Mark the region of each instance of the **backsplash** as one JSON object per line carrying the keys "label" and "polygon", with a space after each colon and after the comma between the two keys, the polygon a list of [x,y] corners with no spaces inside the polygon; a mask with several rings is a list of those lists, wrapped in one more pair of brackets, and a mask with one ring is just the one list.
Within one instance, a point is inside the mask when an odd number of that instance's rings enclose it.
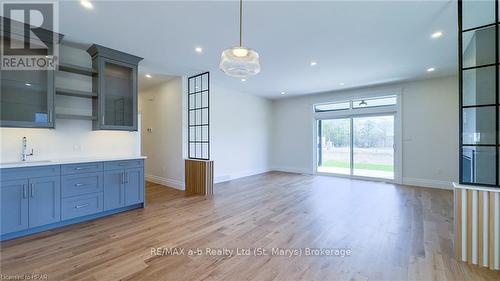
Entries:
{"label": "backsplash", "polygon": [[136,132],[110,131],[92,131],[92,125],[90,121],[80,120],[57,120],[56,129],[36,129],[14,128],[0,128],[0,143],[1,149],[0,162],[8,162],[19,161],[21,156],[21,151],[22,137],[27,136],[27,146],[28,150],[34,149],[34,156],[28,157],[28,160],[45,160],[65,158],[99,156],[99,157],[114,156],[136,156],[140,155],[140,131]]}

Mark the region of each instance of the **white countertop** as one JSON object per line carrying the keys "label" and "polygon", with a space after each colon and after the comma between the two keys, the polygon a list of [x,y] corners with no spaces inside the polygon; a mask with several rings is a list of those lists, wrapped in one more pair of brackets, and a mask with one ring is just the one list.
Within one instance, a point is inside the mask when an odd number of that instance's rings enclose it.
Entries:
{"label": "white countertop", "polygon": [[13,162],[0,163],[0,168],[15,168],[28,167],[41,166],[56,165],[69,164],[86,163],[95,162],[114,161],[125,160],[146,159],[146,156],[112,156],[108,157],[86,157],[74,158],[54,159],[50,159],[30,160],[23,162],[19,161]]}
{"label": "white countertop", "polygon": [[459,184],[454,182],[453,185],[455,189],[462,189],[475,190],[482,191],[495,192],[499,192],[500,194],[500,188],[491,187],[483,186],[479,186],[467,185]]}

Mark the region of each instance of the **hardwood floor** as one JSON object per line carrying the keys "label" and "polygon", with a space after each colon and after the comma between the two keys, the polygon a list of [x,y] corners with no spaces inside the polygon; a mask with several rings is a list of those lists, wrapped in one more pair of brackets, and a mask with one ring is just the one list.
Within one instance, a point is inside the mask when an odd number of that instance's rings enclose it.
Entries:
{"label": "hardwood floor", "polygon": [[[389,184],[360,181],[330,177],[301,175],[284,173],[268,173],[216,185],[213,198],[185,196],[183,192],[153,184],[147,184],[147,208],[128,212],[2,243],[0,262],[3,275],[47,274],[49,280],[297,280],[500,280],[500,273],[454,261],[452,243],[452,191],[396,186]],[[343,248],[351,250],[350,256],[288,256],[268,255],[264,256],[190,255],[152,255],[152,248],[159,247],[183,249],[229,248],[301,249],[310,248]]]}

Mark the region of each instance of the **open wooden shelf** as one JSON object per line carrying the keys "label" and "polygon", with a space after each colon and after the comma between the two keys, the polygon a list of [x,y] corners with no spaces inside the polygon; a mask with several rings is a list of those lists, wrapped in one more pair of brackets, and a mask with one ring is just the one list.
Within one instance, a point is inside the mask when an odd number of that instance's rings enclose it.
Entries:
{"label": "open wooden shelf", "polygon": [[92,98],[97,97],[97,93],[93,92],[81,91],[77,90],[69,89],[56,88],[56,94],[59,95],[71,96],[75,97],[86,98]]}
{"label": "open wooden shelf", "polygon": [[82,120],[97,120],[97,117],[95,116],[84,115],[68,114],[56,114],[56,119],[65,119]]}
{"label": "open wooden shelf", "polygon": [[59,70],[61,71],[79,74],[83,75],[92,76],[97,74],[97,71],[94,69],[86,67],[83,67],[75,65],[70,64],[60,63],[59,66]]}

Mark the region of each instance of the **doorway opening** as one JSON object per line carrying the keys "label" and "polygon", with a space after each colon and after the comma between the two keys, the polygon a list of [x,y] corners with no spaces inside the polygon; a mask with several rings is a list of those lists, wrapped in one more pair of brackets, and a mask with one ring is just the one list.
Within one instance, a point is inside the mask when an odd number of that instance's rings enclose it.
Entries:
{"label": "doorway opening", "polygon": [[316,139],[316,172],[321,173],[353,177],[380,179],[395,182],[398,177],[397,170],[398,156],[396,152],[396,145],[399,141],[399,136],[397,128],[398,114],[396,97],[385,97],[350,101],[346,102],[315,105]]}

